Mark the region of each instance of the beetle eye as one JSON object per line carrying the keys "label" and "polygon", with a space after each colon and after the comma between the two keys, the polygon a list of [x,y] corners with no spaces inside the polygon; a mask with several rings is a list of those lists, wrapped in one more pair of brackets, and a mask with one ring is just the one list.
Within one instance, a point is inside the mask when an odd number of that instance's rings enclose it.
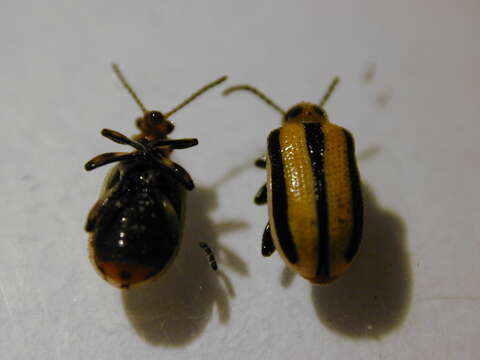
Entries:
{"label": "beetle eye", "polygon": [[159,123],[165,120],[163,114],[158,111],[152,111],[149,115],[150,119],[152,122],[153,123]]}
{"label": "beetle eye", "polygon": [[174,129],[174,127],[173,123],[172,123],[169,121],[167,121],[166,124],[167,133],[171,133]]}
{"label": "beetle eye", "polygon": [[293,118],[299,115],[303,112],[303,108],[300,106],[295,106],[286,113],[286,118]]}
{"label": "beetle eye", "polygon": [[326,114],[324,110],[317,106],[314,106],[313,108],[316,113],[324,117],[326,117]]}

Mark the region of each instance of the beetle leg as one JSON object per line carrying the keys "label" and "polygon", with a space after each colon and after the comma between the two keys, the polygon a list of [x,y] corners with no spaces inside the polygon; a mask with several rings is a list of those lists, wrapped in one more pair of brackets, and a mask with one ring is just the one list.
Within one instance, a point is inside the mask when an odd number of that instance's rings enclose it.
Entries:
{"label": "beetle leg", "polygon": [[192,179],[188,172],[181,166],[173,162],[173,171],[176,176],[181,179],[181,181],[185,186],[187,190],[191,190],[194,188],[194,184]]}
{"label": "beetle leg", "polygon": [[262,255],[266,257],[270,256],[275,250],[275,248],[271,234],[270,229],[270,225],[268,222],[267,224],[264,231],[262,239]]}
{"label": "beetle leg", "polygon": [[157,199],[159,202],[161,207],[163,208],[166,219],[172,230],[173,230],[179,234],[180,227],[180,223],[179,218],[177,212],[174,207],[170,200],[163,194],[159,191],[157,186],[154,191]]}
{"label": "beetle leg", "polygon": [[173,177],[178,181],[184,185],[187,190],[191,190],[195,187],[192,179],[188,172],[182,167],[169,159],[165,157],[161,157],[155,154],[156,155],[152,155],[157,162],[158,165],[169,173]]}
{"label": "beetle leg", "polygon": [[255,166],[260,168],[265,169],[266,167],[266,163],[267,163],[266,159],[266,155],[263,156],[258,158],[255,162]]}
{"label": "beetle leg", "polygon": [[84,166],[85,170],[90,171],[104,165],[114,162],[132,160],[143,155],[138,152],[127,153],[121,152],[117,152],[115,153],[104,153],[96,156],[88,161]]}
{"label": "beetle leg", "polygon": [[262,205],[266,203],[267,201],[267,187],[265,183],[258,191],[255,196],[254,201],[257,205]]}
{"label": "beetle leg", "polygon": [[198,139],[194,138],[185,138],[183,139],[162,139],[156,140],[149,144],[150,147],[166,146],[170,146],[173,149],[183,149],[191,147],[198,145]]}

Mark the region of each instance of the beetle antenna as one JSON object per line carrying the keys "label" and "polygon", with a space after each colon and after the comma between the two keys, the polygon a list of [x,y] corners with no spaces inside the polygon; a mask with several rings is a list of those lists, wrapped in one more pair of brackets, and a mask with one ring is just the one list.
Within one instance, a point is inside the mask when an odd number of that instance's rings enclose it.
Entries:
{"label": "beetle antenna", "polygon": [[207,244],[203,242],[199,242],[199,246],[203,249],[208,257],[208,260],[211,267],[214,271],[216,271],[218,267],[217,264],[215,257],[212,250],[211,249]]}
{"label": "beetle antenna", "polygon": [[334,78],[331,82],[328,88],[319,105],[322,109],[326,102],[330,97],[339,82],[339,77],[334,77]]}
{"label": "beetle antenna", "polygon": [[134,100],[139,106],[144,114],[146,114],[147,110],[136,94],[135,92],[129,84],[121,71],[119,67],[116,63],[112,63],[112,67],[115,73],[125,88],[130,94],[133,98]]}
{"label": "beetle antenna", "polygon": [[285,114],[285,111],[264,94],[257,89],[248,85],[238,85],[227,88],[225,91],[224,89],[223,95],[225,96],[235,91],[242,90],[250,91],[259,97],[269,105],[279,112],[283,115]]}
{"label": "beetle antenna", "polygon": [[171,115],[179,110],[191,102],[199,96],[205,92],[225,81],[227,78],[227,76],[223,76],[204,86],[186,99],[181,103],[164,115],[165,119],[166,119]]}

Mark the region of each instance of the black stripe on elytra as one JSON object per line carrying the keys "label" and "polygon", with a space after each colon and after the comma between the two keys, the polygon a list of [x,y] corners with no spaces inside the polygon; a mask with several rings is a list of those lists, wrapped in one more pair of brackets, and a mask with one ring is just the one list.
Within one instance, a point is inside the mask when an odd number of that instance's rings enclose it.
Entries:
{"label": "black stripe on elytra", "polygon": [[324,279],[329,277],[329,245],[328,222],[327,193],[325,176],[324,171],[325,143],[324,135],[321,124],[317,123],[305,123],[304,125],[307,145],[314,177],[317,222],[318,230],[317,249],[318,263],[316,273],[316,278]]}
{"label": "black stripe on elytra", "polygon": [[362,234],[363,222],[363,206],[361,188],[360,179],[355,156],[354,140],[350,132],[344,129],[344,133],[347,143],[348,165],[351,188],[352,199],[353,221],[352,235],[350,241],[346,254],[346,261],[350,263],[358,250],[360,243]]}
{"label": "black stripe on elytra", "polygon": [[278,239],[283,252],[287,258],[291,263],[295,263],[299,260],[298,255],[292,236],[288,221],[288,212],[287,193],[284,175],[282,156],[280,145],[280,129],[276,129],[270,133],[268,140],[268,152],[270,163],[272,194],[272,207],[274,224]]}

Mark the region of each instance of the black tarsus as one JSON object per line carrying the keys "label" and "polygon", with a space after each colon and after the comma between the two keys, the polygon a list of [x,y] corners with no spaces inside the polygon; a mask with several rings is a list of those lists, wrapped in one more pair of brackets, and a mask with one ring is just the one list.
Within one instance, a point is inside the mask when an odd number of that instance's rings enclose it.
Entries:
{"label": "black tarsus", "polygon": [[[262,205],[266,203],[267,201],[267,188],[265,183],[257,192],[255,196],[254,201],[257,205]],[[255,160],[255,166],[260,168],[265,169],[267,164],[266,156],[265,155],[261,157],[260,157]]]}
{"label": "black tarsus", "polygon": [[265,170],[267,162],[265,154],[264,156],[260,157],[255,160],[255,166],[261,168]]}
{"label": "black tarsus", "polygon": [[254,201],[257,205],[262,205],[266,203],[267,203],[267,184],[263,184],[257,192],[255,196]]}
{"label": "black tarsus", "polygon": [[275,250],[275,248],[271,234],[270,228],[270,224],[268,222],[267,224],[264,231],[262,239],[262,254],[265,258],[266,257],[270,256]]}

